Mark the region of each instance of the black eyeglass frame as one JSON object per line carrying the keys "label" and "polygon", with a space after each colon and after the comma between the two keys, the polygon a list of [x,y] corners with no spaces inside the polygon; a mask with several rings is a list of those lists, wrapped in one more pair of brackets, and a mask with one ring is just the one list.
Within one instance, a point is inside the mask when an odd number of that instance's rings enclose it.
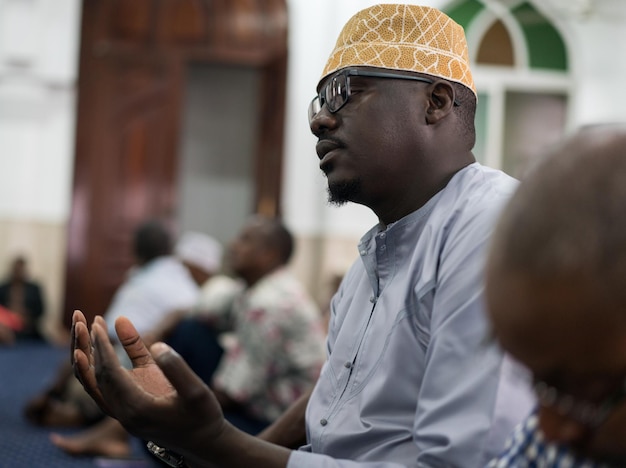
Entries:
{"label": "black eyeglass frame", "polygon": [[[309,119],[309,123],[319,112],[325,103],[330,113],[335,113],[341,109],[349,100],[351,94],[349,76],[395,79],[400,79],[423,82],[431,85],[434,81],[425,77],[389,72],[382,72],[352,68],[346,68],[335,74],[330,77],[327,82],[320,91],[312,100],[309,105],[308,113]],[[333,109],[326,97],[333,81],[337,76],[345,76],[346,82],[346,86],[345,97],[341,103]],[[460,106],[460,104],[455,98],[454,106]]]}

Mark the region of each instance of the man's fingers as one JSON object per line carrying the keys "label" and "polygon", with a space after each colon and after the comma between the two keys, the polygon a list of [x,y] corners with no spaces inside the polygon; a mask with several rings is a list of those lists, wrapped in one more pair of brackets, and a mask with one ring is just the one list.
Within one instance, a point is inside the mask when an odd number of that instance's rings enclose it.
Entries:
{"label": "man's fingers", "polygon": [[115,328],[120,342],[123,346],[132,363],[134,368],[147,365],[153,363],[153,359],[151,355],[131,321],[124,317],[119,317],[115,323]]}
{"label": "man's fingers", "polygon": [[92,327],[91,336],[94,349],[95,377],[100,391],[105,399],[109,402],[116,401],[118,398],[121,401],[129,397],[136,389],[126,371],[121,365],[113,347],[109,339],[104,321],[97,316]]}
{"label": "man's fingers", "polygon": [[205,394],[208,387],[192,370],[180,355],[169,346],[161,342],[157,342],[151,346],[150,350],[154,359],[166,377],[183,400],[194,399]]}
{"label": "man's fingers", "polygon": [[[85,354],[90,364],[93,364],[93,359],[91,347],[91,342],[89,332],[87,325],[82,322],[78,322],[73,326],[74,334],[73,347],[73,351],[78,350]],[[73,352],[73,359],[75,356]]]}
{"label": "man's fingers", "polygon": [[[72,322],[70,336],[70,346],[71,350],[70,355],[70,360],[73,365],[74,361],[74,350],[77,346],[76,342],[77,338],[76,333],[76,327],[78,324],[82,324],[86,330],[88,328],[86,319],[80,310],[75,310],[72,316]],[[88,340],[88,334],[87,337]]]}
{"label": "man's fingers", "polygon": [[76,376],[84,388],[87,392],[105,412],[107,412],[106,405],[99,390],[94,371],[94,367],[90,364],[90,360],[84,352],[78,349],[74,350],[74,371]]}

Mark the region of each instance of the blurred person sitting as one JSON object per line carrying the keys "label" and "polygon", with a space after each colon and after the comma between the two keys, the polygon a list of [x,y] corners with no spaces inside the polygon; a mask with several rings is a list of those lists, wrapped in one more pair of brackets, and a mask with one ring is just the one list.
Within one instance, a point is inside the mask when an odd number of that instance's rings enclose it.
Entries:
{"label": "blurred person sitting", "polygon": [[148,333],[173,311],[190,308],[197,299],[199,287],[189,267],[191,256],[185,259],[178,258],[173,254],[170,234],[160,222],[149,221],[139,226],[134,239],[134,252],[136,259],[136,264],[130,271],[126,281],[120,286],[104,316],[109,328],[111,339],[116,341],[113,325],[118,316],[134,317],[138,327]]}
{"label": "blurred person sitting", "polygon": [[[136,228],[133,240],[133,251],[136,262],[115,294],[105,314],[105,319],[110,325],[111,338],[120,352],[120,357],[124,354],[113,330],[113,323],[121,314],[132,318],[147,335],[172,313],[192,307],[198,298],[200,284],[211,275],[221,262],[222,249],[218,242],[208,236],[201,238],[199,233],[192,237],[196,247],[189,248],[190,238],[182,238],[176,248],[182,257],[174,256],[172,249],[171,235],[163,224],[150,219]],[[102,418],[102,413],[73,378],[71,367],[67,363],[62,366],[55,381],[49,389],[29,402],[25,409],[25,415],[32,423],[44,426],[67,427],[78,427],[91,424]],[[194,250],[203,252],[195,257]]]}
{"label": "blurred person sitting", "polygon": [[7,278],[0,285],[0,306],[5,307],[4,314],[12,314],[14,326],[8,326],[16,339],[31,339],[40,340],[44,338],[40,330],[40,321],[45,312],[45,305],[42,288],[39,283],[29,278],[27,261],[24,256],[18,255],[11,263]]}
{"label": "blurred person sitting", "polygon": [[183,234],[176,245],[175,254],[185,265],[200,288],[196,300],[192,306],[172,311],[142,337],[145,343],[150,343],[166,338],[181,321],[190,317],[201,317],[207,314],[215,314],[230,308],[235,296],[240,293],[244,283],[222,272],[222,247],[218,242],[201,232],[190,231]]}
{"label": "blurred person sitting", "polygon": [[228,420],[241,430],[254,434],[263,430],[296,400],[310,390],[317,378],[325,359],[324,345],[326,332],[321,312],[304,287],[287,268],[293,252],[293,237],[280,220],[254,215],[242,228],[228,248],[228,264],[233,274],[242,281],[243,287],[232,300],[232,307],[213,307],[200,312],[198,317],[182,321],[166,340],[214,391]]}
{"label": "blurred person sitting", "polygon": [[[214,390],[227,419],[238,428],[252,434],[262,431],[300,397],[308,394],[317,378],[325,359],[324,343],[325,330],[321,313],[303,286],[286,268],[293,251],[293,237],[279,220],[255,216],[248,221],[230,245],[228,259],[230,270],[240,281],[236,282],[223,275],[215,276],[206,283],[196,305],[189,311],[183,311],[171,316],[173,320],[156,333],[150,333],[149,341],[165,339]],[[116,419],[106,418],[103,422],[74,436],[51,435],[53,443],[68,453],[77,455],[128,456],[131,450],[129,435]]]}

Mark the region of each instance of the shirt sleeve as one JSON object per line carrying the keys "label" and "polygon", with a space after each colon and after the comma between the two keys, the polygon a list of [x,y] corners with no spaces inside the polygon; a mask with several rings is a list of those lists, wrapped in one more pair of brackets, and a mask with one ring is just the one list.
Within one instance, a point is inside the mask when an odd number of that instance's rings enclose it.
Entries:
{"label": "shirt sleeve", "polygon": [[483,273],[486,254],[494,213],[474,216],[469,213],[455,224],[441,253],[439,274],[433,297],[430,337],[422,386],[419,395],[415,423],[415,439],[420,448],[417,466],[437,467],[441,466],[482,467],[504,447],[507,431],[497,431],[498,427],[512,427],[528,413],[530,404],[526,387],[509,385],[512,373],[508,372],[504,357],[494,342],[488,339],[489,334],[483,294]]}

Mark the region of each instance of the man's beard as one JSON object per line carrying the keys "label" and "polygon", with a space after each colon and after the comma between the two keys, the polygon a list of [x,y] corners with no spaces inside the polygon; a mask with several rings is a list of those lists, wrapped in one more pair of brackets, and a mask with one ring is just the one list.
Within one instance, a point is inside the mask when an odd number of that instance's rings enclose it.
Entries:
{"label": "man's beard", "polygon": [[361,191],[361,181],[358,179],[351,180],[338,183],[329,183],[328,190],[328,203],[338,206],[341,206],[350,201],[356,201]]}

